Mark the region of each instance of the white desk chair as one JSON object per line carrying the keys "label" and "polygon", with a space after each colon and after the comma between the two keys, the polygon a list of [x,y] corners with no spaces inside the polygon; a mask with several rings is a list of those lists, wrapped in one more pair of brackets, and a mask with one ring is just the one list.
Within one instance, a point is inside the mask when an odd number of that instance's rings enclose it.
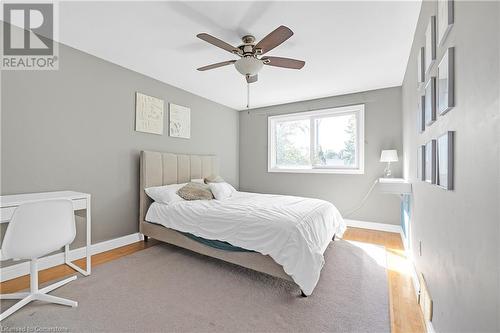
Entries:
{"label": "white desk chair", "polygon": [[1,250],[2,260],[11,259],[30,259],[30,291],[18,293],[0,295],[0,299],[21,299],[19,302],[0,314],[0,321],[4,319],[30,302],[36,300],[76,307],[78,303],[74,301],[46,294],[49,292],[78,278],[74,276],[38,290],[38,279],[37,258],[60,249],[74,240],[76,234],[74,214],[71,200],[48,200],[44,201],[23,204],[17,207],[6,231]]}

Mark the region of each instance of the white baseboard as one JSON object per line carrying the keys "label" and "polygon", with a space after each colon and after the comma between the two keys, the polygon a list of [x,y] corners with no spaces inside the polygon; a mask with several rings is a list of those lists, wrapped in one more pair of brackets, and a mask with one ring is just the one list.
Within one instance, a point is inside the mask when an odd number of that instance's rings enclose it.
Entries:
{"label": "white baseboard", "polygon": [[[420,284],[419,280],[418,275],[412,253],[405,238],[403,233],[401,231],[401,238],[404,246],[405,254],[410,263],[410,272],[414,289],[417,298],[418,300],[420,288]],[[436,332],[431,321],[424,319],[426,327],[426,332],[429,333],[436,333]]]}
{"label": "white baseboard", "polygon": [[[93,255],[114,249],[123,246],[139,241],[143,239],[143,235],[139,233],[135,233],[129,235],[105,241],[91,245],[91,254]],[[29,274],[30,269],[29,262],[24,262],[5,267],[0,269],[0,282],[2,282]],[[38,268],[41,270],[55,266],[60,265],[64,263],[64,253],[58,253],[50,256],[40,258],[38,261]],[[77,260],[85,257],[85,247],[70,250],[69,255],[71,261]]]}
{"label": "white baseboard", "polygon": [[[415,293],[418,301],[420,287],[420,283],[418,277],[418,275],[415,264],[413,260],[413,257],[410,251],[407,247],[405,242],[403,241],[404,245],[405,243],[405,248],[406,256],[410,262],[410,268],[411,272],[410,272],[414,288]],[[426,332],[429,333],[436,333],[436,332],[433,326],[432,322],[424,318],[424,320],[426,328]]]}
{"label": "white baseboard", "polygon": [[411,272],[410,272],[415,293],[416,293],[417,299],[419,295],[420,285],[420,284],[417,271],[416,268],[413,258],[413,256],[410,250],[405,242],[403,242],[405,246],[405,254],[410,263],[410,268]]}
{"label": "white baseboard", "polygon": [[428,321],[426,321],[426,327],[427,333],[436,333],[436,332],[432,324],[432,322]]}
{"label": "white baseboard", "polygon": [[400,225],[396,225],[381,223],[372,222],[357,220],[348,219],[344,219],[344,220],[349,227],[361,228],[366,229],[382,231],[398,233],[402,235],[402,229]]}

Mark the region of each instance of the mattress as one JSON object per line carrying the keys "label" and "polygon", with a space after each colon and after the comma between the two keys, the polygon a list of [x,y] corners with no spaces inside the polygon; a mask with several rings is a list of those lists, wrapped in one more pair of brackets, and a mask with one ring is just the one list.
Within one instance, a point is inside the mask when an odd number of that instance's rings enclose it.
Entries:
{"label": "mattress", "polygon": [[153,203],[147,211],[146,221],[163,225],[163,226],[210,240],[226,241],[232,245],[271,256],[275,262],[281,265],[286,273],[298,284],[306,295],[310,295],[317,283],[324,263],[323,254],[335,235],[341,238],[346,228],[344,220],[334,205],[323,200],[290,196],[238,192],[226,200],[206,200],[184,201],[168,204]]}

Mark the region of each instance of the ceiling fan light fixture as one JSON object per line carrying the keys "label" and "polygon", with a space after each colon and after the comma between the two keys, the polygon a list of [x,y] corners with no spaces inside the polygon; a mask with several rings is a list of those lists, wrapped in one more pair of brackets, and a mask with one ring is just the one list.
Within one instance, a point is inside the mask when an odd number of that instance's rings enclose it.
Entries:
{"label": "ceiling fan light fixture", "polygon": [[262,68],[263,66],[263,62],[255,57],[249,56],[237,60],[234,64],[236,69],[243,75],[248,75],[252,76],[257,74]]}

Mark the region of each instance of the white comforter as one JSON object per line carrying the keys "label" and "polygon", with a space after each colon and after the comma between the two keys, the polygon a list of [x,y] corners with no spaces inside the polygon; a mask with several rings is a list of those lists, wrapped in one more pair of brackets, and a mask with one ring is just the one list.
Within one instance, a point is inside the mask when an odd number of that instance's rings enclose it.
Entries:
{"label": "white comforter", "polygon": [[317,284],[324,261],[323,255],[334,234],[341,238],[346,228],[345,223],[335,206],[323,200],[289,196],[237,192],[228,200],[204,200],[176,202],[168,205],[157,203],[151,205],[146,216],[147,221],[160,224],[166,227],[196,235],[208,239],[225,241],[235,246],[259,252],[265,255],[270,255],[299,286],[306,295],[310,295]]}

